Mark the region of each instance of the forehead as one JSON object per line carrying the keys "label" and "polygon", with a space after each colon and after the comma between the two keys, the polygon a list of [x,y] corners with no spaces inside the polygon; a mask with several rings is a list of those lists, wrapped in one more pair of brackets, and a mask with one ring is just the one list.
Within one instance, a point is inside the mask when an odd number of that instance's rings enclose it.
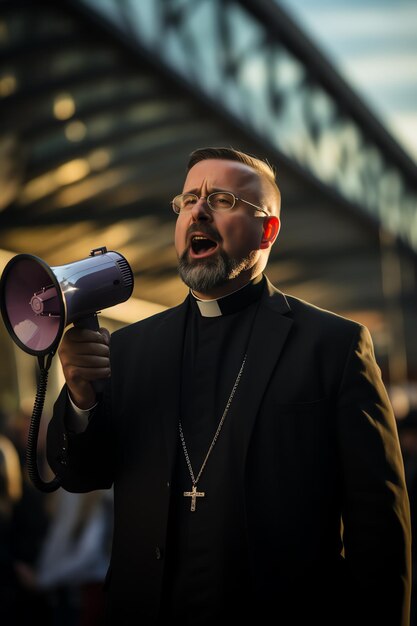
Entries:
{"label": "forehead", "polygon": [[259,174],[254,170],[245,164],[238,162],[220,159],[208,159],[199,162],[192,167],[188,173],[184,185],[184,191],[199,191],[204,185],[208,190],[215,189],[221,189],[233,191],[238,191],[250,188],[253,191],[258,191],[260,187]]}

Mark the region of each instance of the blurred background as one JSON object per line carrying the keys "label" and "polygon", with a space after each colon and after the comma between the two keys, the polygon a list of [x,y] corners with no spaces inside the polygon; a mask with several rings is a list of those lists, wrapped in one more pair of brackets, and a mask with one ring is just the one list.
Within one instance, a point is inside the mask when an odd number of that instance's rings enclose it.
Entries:
{"label": "blurred background", "polygon": [[[0,4],[0,269],[17,253],[35,254],[52,267],[85,258],[93,248],[104,246],[125,255],[135,274],[134,295],[128,302],[102,312],[101,321],[112,329],[177,303],[187,294],[176,273],[176,259],[172,243],[175,219],[169,200],[182,188],[186,158],[192,149],[207,145],[228,145],[267,157],[277,170],[282,194],[282,230],[270,260],[268,276],[280,289],[367,324],[373,337],[377,356],[400,419],[417,403],[417,266],[417,9],[415,1],[293,0],[284,3],[273,0],[64,0],[59,3],[46,1],[2,0]],[[3,363],[0,379],[0,406],[7,411],[32,408],[37,361],[13,345],[2,324],[0,338]],[[57,364],[53,363],[47,400],[62,383]]]}
{"label": "blurred background", "polygon": [[[124,255],[135,273],[134,295],[127,302],[102,311],[99,322],[111,330],[180,302],[187,292],[177,275],[173,238],[175,216],[170,207],[170,199],[181,191],[188,154],[197,147],[220,145],[245,150],[267,159],[275,166],[282,195],[282,229],[269,260],[267,275],[279,289],[368,325],[398,422],[411,492],[417,457],[417,6],[415,0],[83,0],[0,0],[0,271],[15,254],[32,253],[54,268],[87,257],[92,249],[103,245]],[[38,366],[36,358],[19,350],[0,323],[0,404],[5,434],[25,433],[35,398]],[[52,361],[40,439],[43,435],[51,408],[63,381],[57,358]]]}

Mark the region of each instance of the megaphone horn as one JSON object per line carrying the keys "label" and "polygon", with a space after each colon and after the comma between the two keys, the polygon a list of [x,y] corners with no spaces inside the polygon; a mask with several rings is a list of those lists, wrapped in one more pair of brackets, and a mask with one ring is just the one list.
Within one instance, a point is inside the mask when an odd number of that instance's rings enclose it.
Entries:
{"label": "megaphone horn", "polygon": [[[62,266],[50,267],[41,259],[29,254],[19,254],[12,258],[5,267],[0,281],[0,301],[1,311],[7,330],[17,345],[27,353],[37,356],[42,356],[55,351],[62,337],[65,327],[71,323],[75,325],[90,325],[84,322],[101,310],[127,300],[132,294],[134,281],[132,271],[126,259],[116,251],[107,251],[106,246],[91,250],[89,257]],[[99,328],[96,320],[91,328]]]}
{"label": "megaphone horn", "polygon": [[[40,258],[27,254],[19,254],[12,258],[4,268],[0,282],[0,308],[6,327],[13,340],[22,350],[38,357],[40,376],[29,431],[26,457],[29,476],[35,486],[43,492],[51,492],[59,488],[62,479],[57,475],[48,483],[41,478],[37,465],[37,442],[47,383],[49,366],[67,325],[71,324],[99,330],[96,312],[127,300],[133,292],[133,273],[126,259],[118,253],[102,247],[91,250],[89,257],[66,265],[50,267]],[[101,390],[101,381],[95,381],[94,385],[97,391]]]}

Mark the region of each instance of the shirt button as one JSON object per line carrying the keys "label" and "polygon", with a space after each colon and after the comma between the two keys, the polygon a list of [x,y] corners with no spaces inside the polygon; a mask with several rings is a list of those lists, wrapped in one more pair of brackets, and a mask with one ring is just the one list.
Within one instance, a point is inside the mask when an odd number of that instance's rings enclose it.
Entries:
{"label": "shirt button", "polygon": [[157,560],[159,560],[163,557],[162,556],[161,550],[159,546],[156,546],[155,551],[155,555]]}

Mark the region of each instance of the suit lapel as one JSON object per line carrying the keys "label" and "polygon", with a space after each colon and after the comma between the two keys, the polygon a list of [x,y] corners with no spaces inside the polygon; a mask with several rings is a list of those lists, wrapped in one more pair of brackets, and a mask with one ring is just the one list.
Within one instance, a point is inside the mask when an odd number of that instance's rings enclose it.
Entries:
{"label": "suit lapel", "polygon": [[233,435],[239,443],[236,452],[238,456],[238,462],[243,471],[247,450],[255,421],[264,394],[279,358],[293,322],[288,315],[290,308],[285,296],[271,285],[268,280],[267,291],[263,297],[257,314],[249,343],[245,368],[240,387],[235,399],[233,413],[238,416],[233,422]]}
{"label": "suit lapel", "polygon": [[156,399],[157,414],[161,422],[164,433],[168,462],[169,472],[171,476],[176,448],[176,443],[179,438],[180,396],[184,331],[189,303],[187,297],[183,303],[171,310],[157,330],[158,338],[157,348],[161,356],[160,367],[161,392]]}

